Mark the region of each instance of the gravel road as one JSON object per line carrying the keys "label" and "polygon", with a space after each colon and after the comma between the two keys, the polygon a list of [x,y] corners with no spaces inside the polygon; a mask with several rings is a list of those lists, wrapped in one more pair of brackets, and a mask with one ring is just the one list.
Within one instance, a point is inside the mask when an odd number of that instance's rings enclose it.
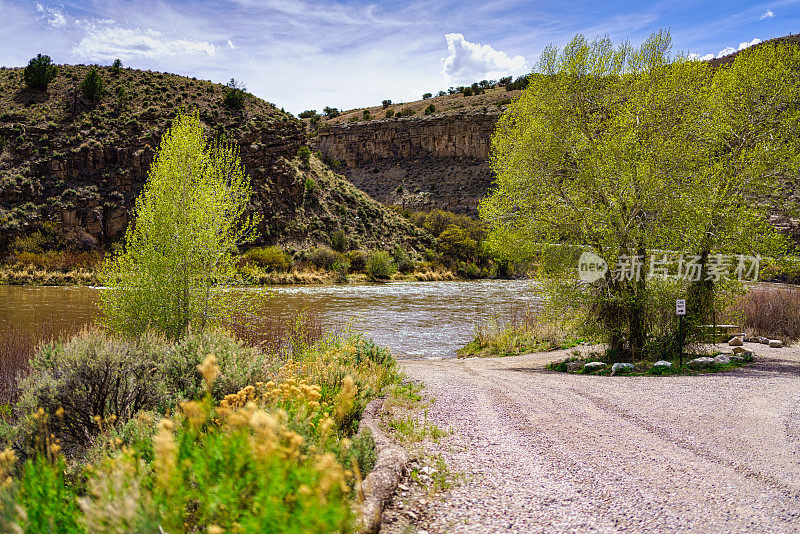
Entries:
{"label": "gravel road", "polygon": [[410,378],[426,383],[425,394],[435,399],[427,414],[428,420],[453,433],[432,445],[434,454],[441,454],[451,470],[465,474],[464,481],[425,505],[425,519],[416,529],[438,532],[800,532],[800,349],[769,349],[747,343],[757,353],[756,363],[724,374],[676,377],[613,377],[577,376],[545,371],[545,363],[565,356],[557,352],[507,358],[402,362]]}

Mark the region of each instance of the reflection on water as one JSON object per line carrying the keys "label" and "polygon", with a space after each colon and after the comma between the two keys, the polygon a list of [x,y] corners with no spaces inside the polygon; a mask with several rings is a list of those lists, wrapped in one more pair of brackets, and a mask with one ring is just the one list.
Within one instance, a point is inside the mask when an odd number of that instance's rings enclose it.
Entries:
{"label": "reflection on water", "polygon": [[[349,326],[374,338],[377,343],[390,347],[398,357],[453,356],[456,349],[470,341],[475,323],[497,313],[502,315],[538,304],[539,300],[531,281],[460,281],[456,282],[432,282],[314,286],[284,286],[254,289],[269,293],[266,309],[275,319],[285,320],[305,308],[319,319],[327,331]],[[98,315],[98,290],[93,288],[33,287],[0,286],[0,322],[26,328],[59,330],[80,322],[89,322]]]}

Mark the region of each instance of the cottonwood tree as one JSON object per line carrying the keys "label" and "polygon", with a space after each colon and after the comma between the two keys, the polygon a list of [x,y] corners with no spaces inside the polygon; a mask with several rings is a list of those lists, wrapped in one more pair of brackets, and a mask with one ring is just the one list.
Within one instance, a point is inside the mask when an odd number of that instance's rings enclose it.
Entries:
{"label": "cottonwood tree", "polygon": [[[638,50],[625,43],[616,47],[606,38],[589,42],[579,34],[561,51],[549,46],[542,55],[538,71],[529,77],[527,90],[501,117],[492,141],[491,163],[497,177],[492,194],[483,201],[479,211],[490,227],[489,246],[502,259],[516,260],[524,257],[572,259],[549,271],[555,278],[576,267],[576,251],[591,250],[613,267],[624,257],[641,257],[644,268],[655,249],[700,253],[705,260],[714,252],[773,251],[781,245],[765,218],[764,192],[778,186],[776,178],[789,164],[794,127],[783,127],[796,107],[797,77],[789,72],[794,59],[781,60],[784,51],[772,46],[738,57],[732,67],[715,70],[707,63],[670,57],[671,36],[663,31],[652,35]],[[588,298],[588,308],[614,353],[636,359],[643,357],[648,330],[645,320],[654,281],[646,277],[643,268],[640,276],[605,276],[589,286],[581,286],[581,294]],[[702,285],[690,295],[697,301],[714,289],[706,282],[704,265]]]}
{"label": "cottonwood tree", "polygon": [[178,116],[169,132],[165,134],[143,190],[136,202],[134,223],[127,230],[124,249],[104,268],[103,281],[108,288],[102,292],[102,309],[109,325],[121,334],[135,335],[151,329],[173,339],[181,336],[189,327],[201,329],[207,325],[225,322],[234,311],[231,305],[232,293],[215,289],[232,280],[235,270],[232,253],[238,244],[251,240],[258,220],[247,214],[252,192],[237,150],[232,144],[220,141],[208,142],[204,136],[199,115]]}

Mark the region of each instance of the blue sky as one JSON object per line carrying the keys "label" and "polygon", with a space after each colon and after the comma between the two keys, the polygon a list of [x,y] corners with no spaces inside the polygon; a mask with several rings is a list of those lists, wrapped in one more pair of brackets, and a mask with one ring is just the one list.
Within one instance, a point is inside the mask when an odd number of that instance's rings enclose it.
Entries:
{"label": "blue sky", "polygon": [[345,109],[377,104],[386,97],[398,102],[418,99],[422,93],[507,74],[517,75],[531,70],[546,44],[563,45],[578,32],[590,37],[608,35],[615,41],[629,39],[635,45],[660,28],[671,28],[675,51],[710,56],[759,40],[800,32],[800,0],[758,2],[640,1],[592,2],[567,0],[538,2],[479,0],[384,2],[276,0],[71,0],[53,1],[0,0],[0,65],[21,66],[37,53],[46,53],[59,63],[111,63],[116,57],[132,67],[173,72],[223,82],[233,77],[242,80],[253,93],[294,113],[331,106]]}

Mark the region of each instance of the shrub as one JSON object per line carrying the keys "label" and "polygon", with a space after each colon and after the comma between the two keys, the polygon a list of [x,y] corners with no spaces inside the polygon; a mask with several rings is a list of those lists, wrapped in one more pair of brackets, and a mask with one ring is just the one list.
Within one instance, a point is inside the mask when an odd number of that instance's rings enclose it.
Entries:
{"label": "shrub", "polygon": [[122,67],[122,61],[118,58],[116,59],[115,59],[110,68],[110,72],[115,76],[120,74]]}
{"label": "shrub", "polygon": [[363,120],[369,120],[371,119],[371,115],[369,110],[368,109],[364,109],[362,112],[362,116]]}
{"label": "shrub", "polygon": [[394,255],[394,261],[399,271],[404,274],[408,274],[414,270],[414,263],[406,251],[402,247],[398,245],[395,250]]}
{"label": "shrub", "polygon": [[103,81],[97,69],[95,68],[91,68],[80,84],[80,90],[83,97],[91,101],[96,101],[100,99],[103,93]]}
{"label": "shrub", "polygon": [[304,182],[304,188],[305,192],[311,194],[315,193],[317,189],[317,185],[314,179],[310,176],[306,177],[306,178]]}
{"label": "shrub", "polygon": [[395,114],[393,110],[389,109],[391,110],[387,110],[385,114],[385,118],[390,118],[394,117]]}
{"label": "shrub", "polygon": [[435,105],[431,104],[425,108],[424,113],[425,115],[429,115],[434,113],[436,112],[436,108]]}
{"label": "shrub", "polygon": [[[87,331],[65,342],[55,342],[42,346],[31,362],[31,373],[18,385],[22,393],[18,406],[19,412],[32,418],[40,408],[50,419],[49,431],[53,433],[67,452],[81,451],[91,444],[93,437],[102,430],[102,425],[122,425],[141,410],[154,408],[163,402],[163,391],[159,377],[157,356],[164,348],[161,342],[151,337],[144,337],[137,341],[114,339],[95,331]],[[32,435],[22,436],[24,446],[30,447]]]}
{"label": "shrub", "polygon": [[425,100],[430,98],[433,96],[432,93],[428,92],[422,95],[422,99]]}
{"label": "shrub", "polygon": [[403,117],[407,116],[411,116],[415,114],[414,110],[413,109],[409,107],[405,107],[400,110],[397,114],[397,116]]}
{"label": "shrub", "polygon": [[247,95],[246,90],[246,86],[232,77],[225,87],[223,99],[223,105],[228,108],[234,110],[239,111],[244,109],[246,102]]}
{"label": "shrub", "polygon": [[340,113],[338,109],[334,107],[328,107],[326,106],[323,110],[324,115],[325,114],[326,118],[330,118],[329,119],[338,117]]}
{"label": "shrub", "polygon": [[271,271],[282,272],[289,271],[292,267],[292,261],[288,254],[278,247],[272,245],[271,247],[257,248],[250,249],[244,254],[243,259],[246,263],[252,264]]}
{"label": "shrub", "polygon": [[332,269],[336,275],[337,282],[342,283],[347,283],[348,281],[347,274],[349,273],[351,266],[350,262],[345,258],[343,257],[335,263],[332,267]]}
{"label": "shrub", "polygon": [[50,82],[56,77],[58,71],[56,66],[51,63],[51,58],[46,55],[38,54],[36,57],[31,59],[25,68],[23,74],[23,78],[24,82],[28,88],[45,91]]}
{"label": "shrub", "polygon": [[386,99],[382,101],[382,105],[383,109],[387,109],[392,103],[393,102],[389,99]]}
{"label": "shrub", "polygon": [[368,277],[373,280],[382,280],[389,279],[396,270],[396,266],[392,261],[390,256],[384,252],[380,251],[370,254],[366,262],[365,271]]}
{"label": "shrub", "polygon": [[316,110],[307,110],[302,112],[297,116],[302,119],[305,118],[311,118],[317,116],[317,114]]}
{"label": "shrub", "polygon": [[189,334],[173,345],[167,347],[163,354],[159,367],[159,375],[165,388],[163,405],[167,407],[176,406],[179,402],[202,397],[205,392],[202,376],[197,367],[210,355],[215,356],[220,373],[209,391],[214,399],[221,400],[226,395],[235,393],[249,385],[265,380],[267,371],[268,359],[260,349],[246,346],[233,335],[223,330],[216,330],[195,334]]}
{"label": "shrub", "polygon": [[330,242],[333,249],[339,252],[345,252],[348,246],[348,240],[346,235],[342,229],[337,230],[331,235]]}
{"label": "shrub", "polygon": [[302,145],[298,150],[297,155],[299,158],[303,167],[304,168],[308,169],[310,165],[311,151],[307,145]]}
{"label": "shrub", "polygon": [[751,334],[788,341],[800,339],[800,290],[794,288],[772,287],[754,287],[737,301],[737,309],[744,318],[744,326]]}
{"label": "shrub", "polygon": [[438,242],[438,248],[445,254],[452,257],[467,260],[472,260],[479,254],[479,245],[475,240],[471,239],[467,231],[460,227],[455,225],[450,225],[439,235]]}
{"label": "shrub", "polygon": [[366,252],[359,250],[355,250],[347,253],[346,257],[350,263],[351,267],[351,272],[365,272],[368,256]]}
{"label": "shrub", "polygon": [[319,247],[312,251],[309,257],[309,261],[314,265],[319,268],[330,270],[336,262],[341,259],[341,254],[333,249],[326,247]]}

